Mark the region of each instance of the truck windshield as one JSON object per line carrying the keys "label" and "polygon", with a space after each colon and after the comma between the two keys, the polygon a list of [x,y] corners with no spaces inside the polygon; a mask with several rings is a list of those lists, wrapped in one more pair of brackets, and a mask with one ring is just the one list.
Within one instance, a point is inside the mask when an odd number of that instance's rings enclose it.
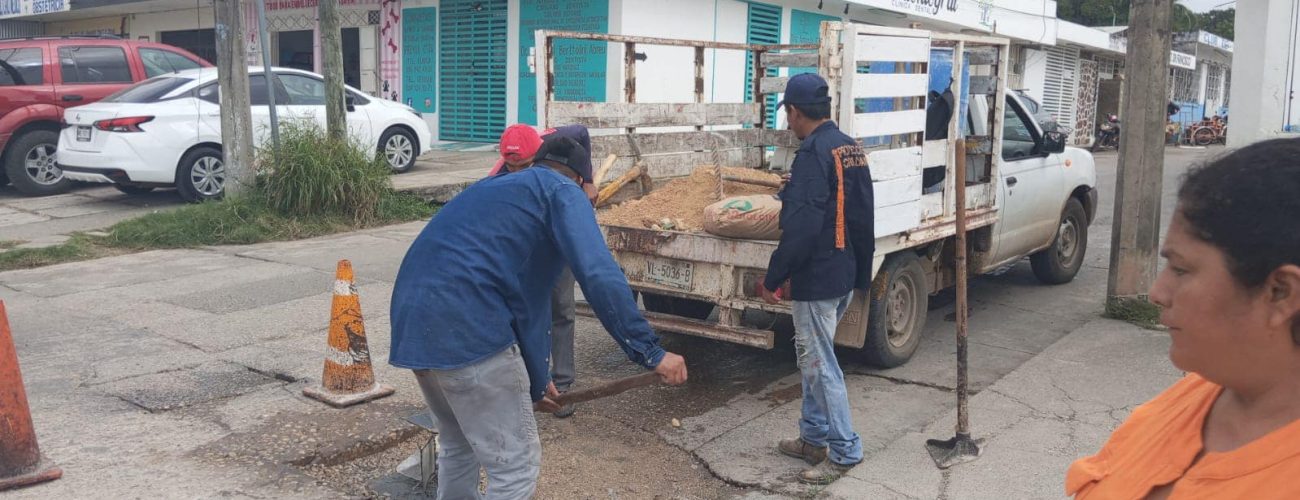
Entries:
{"label": "truck windshield", "polygon": [[143,81],[119,91],[107,97],[102,101],[113,103],[145,103],[156,102],[172,91],[192,81],[192,79],[172,76],[162,76]]}

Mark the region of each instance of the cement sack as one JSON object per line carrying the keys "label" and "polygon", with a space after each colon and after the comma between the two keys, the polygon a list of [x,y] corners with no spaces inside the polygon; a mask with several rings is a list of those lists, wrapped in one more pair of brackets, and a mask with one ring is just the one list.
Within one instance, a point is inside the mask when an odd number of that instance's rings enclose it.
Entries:
{"label": "cement sack", "polygon": [[725,237],[744,239],[779,240],[781,235],[779,220],[782,203],[776,196],[763,194],[726,198],[705,208],[703,225],[705,230],[709,233]]}

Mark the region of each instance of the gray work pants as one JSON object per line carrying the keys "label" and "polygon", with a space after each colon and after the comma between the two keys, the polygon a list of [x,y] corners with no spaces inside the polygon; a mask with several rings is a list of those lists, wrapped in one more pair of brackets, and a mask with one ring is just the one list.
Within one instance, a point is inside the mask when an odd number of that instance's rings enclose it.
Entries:
{"label": "gray work pants", "polygon": [[478,492],[480,466],[487,471],[486,499],[530,499],[534,494],[541,464],[541,449],[529,391],[529,379],[517,346],[513,346],[476,364],[452,370],[414,370],[416,379],[431,411],[439,434],[437,496],[438,500],[484,499]]}
{"label": "gray work pants", "polygon": [[552,317],[551,336],[551,377],[557,389],[562,392],[569,390],[574,381],[576,371],[574,354],[575,332],[575,278],[570,268],[565,266],[552,291],[551,302]]}

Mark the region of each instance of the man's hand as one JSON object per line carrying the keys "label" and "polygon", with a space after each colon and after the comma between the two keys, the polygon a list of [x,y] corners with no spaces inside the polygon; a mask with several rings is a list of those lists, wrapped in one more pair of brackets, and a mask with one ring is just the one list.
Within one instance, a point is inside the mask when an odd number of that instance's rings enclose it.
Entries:
{"label": "man's hand", "polygon": [[780,303],[781,299],[776,292],[768,290],[764,284],[760,283],[758,285],[762,299],[768,304],[775,305]]}
{"label": "man's hand", "polygon": [[583,183],[581,187],[594,207],[598,196],[599,190],[594,184],[588,183]]}
{"label": "man's hand", "polygon": [[663,382],[672,385],[679,385],[687,381],[687,369],[684,358],[681,356],[667,351],[658,365],[654,369],[655,373],[659,374]]}
{"label": "man's hand", "polygon": [[555,413],[561,409],[560,405],[553,400],[560,395],[553,382],[549,382],[543,399],[534,404],[534,409],[536,412],[551,413]]}

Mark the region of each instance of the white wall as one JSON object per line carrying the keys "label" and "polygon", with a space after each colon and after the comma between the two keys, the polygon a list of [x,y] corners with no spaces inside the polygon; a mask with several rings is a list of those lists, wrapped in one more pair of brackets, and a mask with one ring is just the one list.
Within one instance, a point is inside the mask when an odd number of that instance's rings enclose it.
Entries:
{"label": "white wall", "polygon": [[146,35],[153,41],[160,41],[159,33],[167,31],[174,31],[204,29],[210,29],[214,26],[213,11],[210,4],[204,8],[194,9],[194,8],[161,12],[134,14],[130,15],[130,31],[133,39],[138,39],[139,36]]}
{"label": "white wall", "polygon": [[1029,96],[1041,104],[1044,100],[1043,92],[1045,84],[1047,67],[1047,56],[1046,52],[1034,49],[1023,48],[1023,64],[1024,70],[1022,74],[1021,85]]}
{"label": "white wall", "polygon": [[1291,89],[1287,87],[1288,53],[1294,50],[1291,45],[1295,26],[1293,0],[1259,0],[1254,2],[1242,2],[1237,6],[1235,25],[1252,28],[1236,30],[1230,104],[1230,121],[1228,143],[1229,147],[1239,147],[1280,134],[1284,125],[1287,100]]}

